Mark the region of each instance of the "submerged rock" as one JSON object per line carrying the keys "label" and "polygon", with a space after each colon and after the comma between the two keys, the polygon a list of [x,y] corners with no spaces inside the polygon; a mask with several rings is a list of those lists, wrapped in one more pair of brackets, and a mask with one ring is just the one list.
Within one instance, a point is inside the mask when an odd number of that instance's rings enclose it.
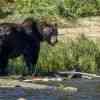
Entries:
{"label": "submerged rock", "polygon": [[78,88],[74,87],[66,87],[62,89],[69,92],[74,92],[72,93],[78,92]]}
{"label": "submerged rock", "polygon": [[67,86],[69,87],[59,87],[58,89],[68,93],[69,94],[73,94],[77,92],[78,92],[78,88],[74,87]]}

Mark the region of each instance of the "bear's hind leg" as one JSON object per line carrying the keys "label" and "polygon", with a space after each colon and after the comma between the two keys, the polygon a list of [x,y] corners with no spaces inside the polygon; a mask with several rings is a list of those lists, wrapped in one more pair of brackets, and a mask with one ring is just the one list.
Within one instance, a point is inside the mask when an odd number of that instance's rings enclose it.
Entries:
{"label": "bear's hind leg", "polygon": [[0,76],[4,76],[8,75],[8,68],[7,70],[8,59],[3,57],[0,57]]}

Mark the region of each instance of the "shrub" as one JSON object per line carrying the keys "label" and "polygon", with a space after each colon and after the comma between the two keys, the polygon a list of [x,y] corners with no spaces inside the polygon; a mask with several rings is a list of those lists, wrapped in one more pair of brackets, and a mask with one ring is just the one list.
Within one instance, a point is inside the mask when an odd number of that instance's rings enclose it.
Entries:
{"label": "shrub", "polygon": [[91,40],[90,40],[84,36],[83,35],[75,42],[72,41],[71,46],[70,44],[71,52],[73,53],[71,53],[76,62],[76,64],[79,68],[80,67],[81,70],[87,72],[96,72],[97,68],[97,64],[98,66],[96,59],[96,57],[99,53],[100,52],[98,47],[96,43]]}

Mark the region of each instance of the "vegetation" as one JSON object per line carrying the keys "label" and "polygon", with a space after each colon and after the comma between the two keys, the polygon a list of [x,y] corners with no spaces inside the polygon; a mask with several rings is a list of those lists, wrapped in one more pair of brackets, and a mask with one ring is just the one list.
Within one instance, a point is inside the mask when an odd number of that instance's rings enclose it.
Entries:
{"label": "vegetation", "polygon": [[[61,43],[63,42],[58,43],[55,47],[51,47],[45,43],[43,43],[42,48],[40,52],[40,56],[37,64],[36,70],[38,73],[42,73],[53,72],[60,70],[67,70],[72,69],[76,67],[79,67],[81,70],[82,71],[88,72],[95,73],[99,71],[100,71],[99,62],[100,64],[100,51],[99,47],[96,43],[91,40],[87,39],[85,36],[81,36],[75,43],[75,41],[71,41],[66,43]],[[22,70],[19,69],[24,69],[22,68],[26,66],[25,65],[22,59],[22,57],[20,58],[18,58],[12,61],[10,61],[10,65],[9,63],[10,68],[15,69],[12,71],[16,71],[13,73],[21,73]]]}
{"label": "vegetation", "polygon": [[14,15],[14,17],[20,17],[20,19],[23,15],[23,17],[28,16],[32,16],[37,18],[38,17],[49,16],[56,17],[60,16],[58,17],[63,17],[67,18],[72,17],[80,17],[91,16],[100,15],[100,0],[0,0],[0,13],[1,13],[0,15],[2,16],[2,11],[4,12],[8,10],[8,11],[12,12],[12,15],[10,16]]}
{"label": "vegetation", "polygon": [[58,15],[65,17],[78,17],[83,16],[81,17],[88,16],[99,15],[100,13],[100,0],[16,0],[16,9],[18,12],[18,13],[23,15],[24,14],[30,14],[37,17],[38,16],[60,16]]}
{"label": "vegetation", "polygon": [[63,0],[62,4],[59,5],[59,8],[60,14],[64,16],[65,17],[69,17],[67,16],[74,17],[80,17],[91,16],[95,15],[93,16],[98,15],[100,14],[100,0]]}
{"label": "vegetation", "polygon": [[[46,17],[46,19],[51,18],[49,19],[54,18],[54,20],[59,17],[60,18],[73,18],[89,16],[95,16],[100,15],[100,0],[0,0],[0,18],[6,18],[4,17],[13,16],[10,18],[10,22],[12,18],[13,18],[17,19],[17,16],[21,21],[22,19],[23,18],[29,16],[36,18]],[[36,70],[39,72],[50,72],[60,70],[72,69],[73,68],[76,66],[80,67],[82,71],[96,73],[94,72],[100,71],[100,66],[99,68],[100,62],[100,51],[98,45],[94,42],[90,40],[83,36],[76,41],[71,41],[66,43],[60,42],[54,47],[52,48],[45,43],[42,46],[42,50],[41,48],[39,60],[37,64]],[[12,70],[12,73],[22,73],[23,69],[24,71],[25,64],[23,60],[23,57],[19,57],[19,58],[11,60],[10,59],[9,66],[9,70]]]}

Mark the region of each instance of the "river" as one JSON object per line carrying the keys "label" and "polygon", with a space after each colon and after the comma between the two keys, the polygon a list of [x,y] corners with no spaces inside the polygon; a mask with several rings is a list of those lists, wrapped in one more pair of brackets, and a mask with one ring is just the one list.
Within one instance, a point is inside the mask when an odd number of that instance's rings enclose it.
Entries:
{"label": "river", "polygon": [[[27,85],[27,83],[25,84],[24,85],[26,86],[26,85],[28,86],[29,85],[30,85],[30,87],[28,88],[27,87],[15,86],[15,87],[12,87],[11,84],[9,83],[10,87],[9,86],[7,88],[6,85],[4,86],[4,85],[2,87],[1,82],[3,83],[3,81],[0,81],[0,100],[100,100],[100,79],[92,79],[92,80],[88,80],[88,79],[68,79],[61,82],[49,82],[49,83],[46,83],[46,84],[48,84],[49,86],[51,86],[51,88],[42,88],[42,85],[45,85],[45,83],[41,85],[41,84],[38,83],[37,86],[38,87],[38,84],[39,84],[39,85],[41,88],[36,88],[36,86],[32,84],[37,84],[33,82],[33,83],[30,83]],[[62,84],[67,87],[67,86],[74,87],[78,88],[78,91],[74,93],[68,93],[69,92],[63,91],[64,90],[54,89],[54,88],[52,88],[52,87],[57,86],[58,84]],[[31,88],[31,86],[33,87]],[[6,83],[5,83],[6,84]],[[22,84],[23,84],[23,83]],[[51,85],[50,85],[51,84]],[[34,87],[35,87],[35,88]]]}

